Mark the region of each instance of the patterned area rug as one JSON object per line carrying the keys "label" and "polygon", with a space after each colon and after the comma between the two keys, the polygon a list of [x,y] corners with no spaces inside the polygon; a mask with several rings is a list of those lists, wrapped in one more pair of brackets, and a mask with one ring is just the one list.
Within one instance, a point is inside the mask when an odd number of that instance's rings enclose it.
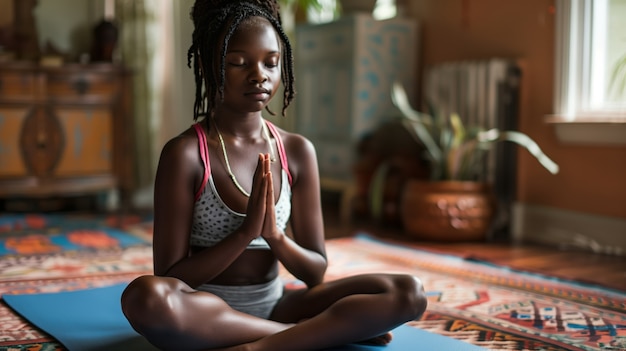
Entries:
{"label": "patterned area rug", "polygon": [[[328,242],[330,266],[328,273],[328,279],[354,274],[372,272],[401,272],[413,274],[421,278],[429,295],[429,306],[423,318],[410,324],[420,328],[465,341],[492,350],[626,350],[626,293],[601,289],[541,276],[513,271],[495,266],[467,261],[457,257],[444,255],[403,247],[364,235],[353,238],[334,239]],[[284,278],[296,286],[300,283],[285,274]]]}
{"label": "patterned area rug", "polygon": [[[429,296],[429,307],[423,318],[410,324],[416,327],[464,341],[492,350],[626,350],[626,294],[501,268],[495,266],[466,261],[460,258],[407,248],[365,235],[329,240],[327,246],[330,263],[327,278],[334,279],[348,275],[373,272],[401,272],[415,274],[423,280]],[[10,253],[0,256],[0,294],[17,293],[51,292],[109,285],[129,281],[139,275],[151,272],[152,260],[149,237],[152,231],[151,219],[138,217],[118,218],[77,217],[51,218],[40,215],[38,221],[9,219],[0,215],[0,239],[21,238],[34,234],[59,235],[73,231],[105,231],[115,229],[131,237],[142,239],[131,245],[121,243],[96,248],[68,246],[45,253]],[[62,346],[15,314],[5,304],[0,304],[0,350],[64,350]],[[288,287],[298,287],[302,284],[283,270],[281,274]]]}
{"label": "patterned area rug", "polygon": [[[152,253],[150,239],[152,231],[151,217],[133,216],[57,215],[31,215],[0,215],[0,294],[19,294],[43,292],[55,292],[105,286],[129,281],[140,275],[150,273],[152,269]],[[65,350],[60,344],[40,330],[31,325],[2,303],[0,307],[0,351],[42,351]]]}

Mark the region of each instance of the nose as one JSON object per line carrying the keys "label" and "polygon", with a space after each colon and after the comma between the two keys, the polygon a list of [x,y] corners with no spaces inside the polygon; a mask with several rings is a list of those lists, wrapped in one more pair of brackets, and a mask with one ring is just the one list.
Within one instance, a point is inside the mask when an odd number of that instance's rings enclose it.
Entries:
{"label": "nose", "polygon": [[251,72],[249,78],[251,82],[256,83],[262,83],[267,81],[268,77],[262,64],[257,64],[259,65],[254,65],[254,67]]}

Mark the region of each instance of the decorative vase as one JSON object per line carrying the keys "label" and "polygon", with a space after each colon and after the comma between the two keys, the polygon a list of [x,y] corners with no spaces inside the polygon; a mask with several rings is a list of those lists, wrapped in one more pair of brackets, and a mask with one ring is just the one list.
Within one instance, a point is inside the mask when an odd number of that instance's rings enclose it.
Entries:
{"label": "decorative vase", "polygon": [[95,62],[112,62],[118,39],[118,27],[111,21],[107,20],[103,20],[93,29],[93,44],[91,56],[91,60]]}
{"label": "decorative vase", "polygon": [[495,213],[495,199],[491,187],[485,183],[466,181],[433,181],[411,180],[406,183],[401,201],[401,215],[403,226],[406,232],[415,239],[429,241],[478,241],[485,240],[490,229]]}
{"label": "decorative vase", "polygon": [[31,61],[35,61],[39,59],[40,53],[39,42],[37,30],[35,14],[34,11],[37,5],[37,0],[14,0],[14,21],[15,25],[14,32],[14,41],[17,58],[21,60]]}

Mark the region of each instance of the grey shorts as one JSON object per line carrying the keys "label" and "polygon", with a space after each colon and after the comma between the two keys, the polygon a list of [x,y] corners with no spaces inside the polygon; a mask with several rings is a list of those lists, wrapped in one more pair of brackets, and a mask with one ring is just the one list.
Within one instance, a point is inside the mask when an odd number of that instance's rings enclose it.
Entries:
{"label": "grey shorts", "polygon": [[199,290],[209,292],[219,297],[235,310],[265,319],[269,318],[277,302],[283,295],[283,285],[279,278],[277,278],[267,283],[254,285],[240,286],[231,286],[208,284],[203,284],[196,289]]}

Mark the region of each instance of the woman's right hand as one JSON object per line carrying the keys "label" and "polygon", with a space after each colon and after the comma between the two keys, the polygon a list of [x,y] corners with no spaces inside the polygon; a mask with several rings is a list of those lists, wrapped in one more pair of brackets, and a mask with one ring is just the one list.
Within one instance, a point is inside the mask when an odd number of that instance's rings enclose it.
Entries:
{"label": "woman's right hand", "polygon": [[252,188],[248,201],[246,213],[246,217],[241,227],[244,232],[250,235],[251,239],[259,237],[262,233],[266,212],[266,197],[269,181],[269,177],[271,177],[270,168],[270,159],[268,154],[259,154],[258,161],[254,176]]}

